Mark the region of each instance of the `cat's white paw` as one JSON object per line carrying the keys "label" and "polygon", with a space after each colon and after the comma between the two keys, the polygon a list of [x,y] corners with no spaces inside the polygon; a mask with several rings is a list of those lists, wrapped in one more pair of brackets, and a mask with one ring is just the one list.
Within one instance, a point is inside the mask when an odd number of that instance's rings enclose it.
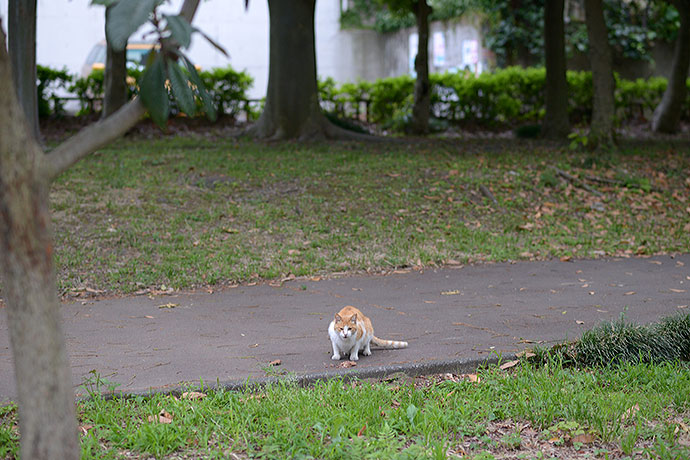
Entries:
{"label": "cat's white paw", "polygon": [[333,354],[331,359],[334,360],[340,360],[341,358],[341,356],[337,354]]}
{"label": "cat's white paw", "polygon": [[357,361],[359,359],[357,355],[350,355],[350,360],[353,361]]}
{"label": "cat's white paw", "polygon": [[368,356],[372,354],[371,350],[364,350],[362,353],[363,355]]}

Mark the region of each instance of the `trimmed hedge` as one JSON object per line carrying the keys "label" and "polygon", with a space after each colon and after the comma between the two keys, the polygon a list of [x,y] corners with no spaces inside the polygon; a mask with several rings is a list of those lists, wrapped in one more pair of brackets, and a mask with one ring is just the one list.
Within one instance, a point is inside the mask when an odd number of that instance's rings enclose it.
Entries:
{"label": "trimmed hedge", "polygon": [[[484,73],[477,76],[469,72],[434,74],[430,76],[432,87],[432,109],[434,117],[453,123],[492,128],[540,121],[544,115],[545,69],[512,67],[491,73]],[[330,79],[320,85],[322,101],[325,109],[336,113],[340,117],[362,119],[362,107],[366,107],[365,113],[366,121],[384,125],[400,117],[409,116],[413,102],[414,77],[404,76],[380,79],[373,83],[365,82],[343,84],[339,87]],[[667,83],[665,78],[655,77],[649,79],[625,80],[616,77],[616,116],[619,123],[648,119],[661,99]],[[568,104],[571,121],[578,123],[588,123],[591,115],[593,95],[591,73],[584,71],[567,71],[567,79],[569,88]],[[690,120],[690,95],[683,105],[683,120]]]}

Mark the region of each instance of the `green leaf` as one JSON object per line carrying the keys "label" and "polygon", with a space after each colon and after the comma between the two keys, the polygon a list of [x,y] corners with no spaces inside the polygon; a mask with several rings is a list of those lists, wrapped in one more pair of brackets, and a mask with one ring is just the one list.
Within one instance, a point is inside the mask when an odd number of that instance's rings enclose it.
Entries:
{"label": "green leaf", "polygon": [[155,123],[163,128],[169,115],[169,102],[168,93],[165,85],[166,79],[164,63],[162,56],[158,52],[151,65],[147,68],[142,76],[140,88],[140,95],[142,102],[150,114]]}
{"label": "green leaf", "polygon": [[418,409],[414,404],[410,404],[407,408],[406,414],[410,424],[413,424],[414,419],[418,411]]}
{"label": "green leaf", "polygon": [[195,85],[200,98],[203,104],[204,110],[210,120],[215,121],[217,115],[215,106],[211,97],[206,90],[202,80],[193,64],[185,55],[181,56],[190,75],[190,81]]}
{"label": "green leaf", "polygon": [[121,51],[125,49],[128,38],[143,24],[148,20],[150,14],[158,4],[157,0],[121,0],[116,3],[110,12],[106,25],[106,33],[110,46],[116,51]]}
{"label": "green leaf", "polygon": [[173,94],[182,111],[188,115],[193,116],[196,110],[193,93],[190,87],[188,78],[177,63],[172,61],[168,61],[167,66],[168,74]]}
{"label": "green leaf", "polygon": [[167,28],[170,32],[172,37],[183,47],[188,48],[191,42],[191,35],[194,30],[186,19],[179,15],[174,16],[170,15],[164,15],[167,22]]}

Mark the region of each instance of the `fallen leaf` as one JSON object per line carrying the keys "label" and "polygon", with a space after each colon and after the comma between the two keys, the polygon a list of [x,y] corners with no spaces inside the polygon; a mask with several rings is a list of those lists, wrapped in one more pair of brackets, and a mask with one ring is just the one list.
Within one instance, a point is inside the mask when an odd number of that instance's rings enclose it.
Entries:
{"label": "fallen leaf", "polygon": [[562,256],[560,259],[561,262],[568,262],[572,260],[572,256]]}
{"label": "fallen leaf", "polygon": [[145,315],[145,318],[152,319],[154,319],[154,317],[149,315]]}
{"label": "fallen leaf", "polygon": [[156,422],[164,424],[168,424],[172,423],[173,415],[164,410],[161,410],[159,414],[156,416],[149,416],[148,419],[149,422]]}
{"label": "fallen leaf", "polygon": [[515,360],[513,361],[509,361],[498,367],[502,370],[503,370],[514,367],[515,366],[518,364],[519,364],[519,360]]}
{"label": "fallen leaf", "polygon": [[396,400],[394,400],[396,399],[392,400],[391,404],[393,408],[397,408],[400,407],[400,403]]}
{"label": "fallen leaf", "polygon": [[676,307],[679,309],[684,309],[688,307],[688,305],[680,305]]}
{"label": "fallen leaf", "polygon": [[282,363],[283,362],[279,359],[278,359],[271,361],[269,364],[269,366],[280,366]]}
{"label": "fallen leaf", "polygon": [[366,424],[364,424],[362,428],[358,431],[357,436],[361,438],[366,430]]}
{"label": "fallen leaf", "polygon": [[456,295],[460,294],[460,291],[458,290],[451,290],[447,291],[443,291],[442,290],[441,295]]}
{"label": "fallen leaf", "polygon": [[300,251],[296,249],[289,249],[288,252],[289,255],[293,255],[301,253],[300,252]]}
{"label": "fallen leaf", "polygon": [[576,320],[576,324],[580,325],[584,325],[585,323],[585,322],[580,320]]}
{"label": "fallen leaf", "polygon": [[589,291],[589,295],[595,295],[595,292],[593,291]]}
{"label": "fallen leaf", "polygon": [[466,374],[467,379],[471,382],[473,383],[477,383],[480,382],[480,379],[477,374]]}
{"label": "fallen leaf", "polygon": [[338,367],[343,368],[349,368],[354,367],[358,364],[354,361],[351,361],[347,360],[349,361],[345,361],[339,364]]}
{"label": "fallen leaf", "polygon": [[595,437],[591,434],[580,434],[573,437],[572,436],[571,442],[574,443],[578,443],[587,444],[591,443],[595,441]]}
{"label": "fallen leaf", "polygon": [[224,231],[231,234],[239,233],[239,230],[232,228],[225,228]]}
{"label": "fallen leaf", "polygon": [[660,261],[652,260],[654,261],[649,261],[649,263],[657,265],[662,265],[662,262]]}
{"label": "fallen leaf", "polygon": [[157,307],[163,309],[163,308],[170,309],[175,308],[179,305],[178,304],[172,303],[168,303],[160,305]]}
{"label": "fallen leaf", "polygon": [[247,347],[251,348],[256,348],[260,345],[257,343],[253,344],[252,344]]}
{"label": "fallen leaf", "polygon": [[625,293],[624,292],[624,296],[636,295],[636,291],[629,291]]}
{"label": "fallen leaf", "polygon": [[521,257],[530,258],[534,257],[534,254],[530,252],[525,251],[525,252],[520,253],[520,255]]}
{"label": "fallen leaf", "polygon": [[625,421],[635,416],[636,414],[640,409],[638,404],[635,404],[635,405],[629,408],[621,417],[621,421]]}
{"label": "fallen leaf", "polygon": [[526,350],[525,350],[516,354],[516,357],[528,359],[536,356],[535,354]]}
{"label": "fallen leaf", "polygon": [[448,259],[447,261],[446,259],[446,264],[448,265],[452,265],[456,266],[461,265],[463,264],[461,262],[454,259]]}
{"label": "fallen leaf", "polygon": [[683,289],[677,289],[671,288],[670,291],[676,293],[683,293],[687,291]]}
{"label": "fallen leaf", "polygon": [[436,303],[435,301],[425,300],[424,299],[424,303],[430,304],[434,304]]}
{"label": "fallen leaf", "polygon": [[82,435],[86,435],[87,434],[89,430],[93,428],[93,425],[87,424],[83,425],[81,425],[79,426],[79,430]]}
{"label": "fallen leaf", "polygon": [[193,391],[189,391],[191,392],[186,392],[182,393],[182,399],[194,400],[198,400],[202,399],[207,396],[206,395],[205,393]]}

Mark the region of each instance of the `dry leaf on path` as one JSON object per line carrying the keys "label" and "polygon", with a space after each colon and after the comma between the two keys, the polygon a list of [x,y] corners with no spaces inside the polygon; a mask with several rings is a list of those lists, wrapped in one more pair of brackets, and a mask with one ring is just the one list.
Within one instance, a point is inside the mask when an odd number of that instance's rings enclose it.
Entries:
{"label": "dry leaf on path", "polygon": [[278,359],[271,361],[269,364],[269,366],[280,366],[282,363],[283,362],[279,359]]}
{"label": "dry leaf on path", "polygon": [[175,308],[179,305],[175,303],[167,303],[165,304],[159,305],[158,308],[163,309],[165,308],[170,309]]}
{"label": "dry leaf on path", "polygon": [[676,293],[685,293],[686,291],[687,290],[681,289],[677,289],[671,288],[670,291]]}
{"label": "dry leaf on path", "polygon": [[356,362],[347,360],[349,361],[345,361],[339,364],[338,367],[343,368],[349,368],[354,367],[358,364]]}
{"label": "dry leaf on path", "polygon": [[207,396],[206,395],[205,393],[193,391],[189,391],[191,392],[186,392],[182,393],[182,399],[194,400],[198,400],[202,399]]}
{"label": "dry leaf on path", "polygon": [[580,325],[584,325],[585,323],[584,321],[580,320],[576,320],[576,322],[575,320],[576,324]]}
{"label": "dry leaf on path", "polygon": [[624,296],[636,295],[636,291],[629,291],[625,293],[624,292]]}
{"label": "dry leaf on path", "polygon": [[460,291],[458,290],[451,290],[447,291],[443,291],[442,290],[441,295],[455,295],[460,294]]}
{"label": "dry leaf on path", "polygon": [[535,354],[529,351],[525,350],[516,354],[516,357],[529,359],[536,356]]}

